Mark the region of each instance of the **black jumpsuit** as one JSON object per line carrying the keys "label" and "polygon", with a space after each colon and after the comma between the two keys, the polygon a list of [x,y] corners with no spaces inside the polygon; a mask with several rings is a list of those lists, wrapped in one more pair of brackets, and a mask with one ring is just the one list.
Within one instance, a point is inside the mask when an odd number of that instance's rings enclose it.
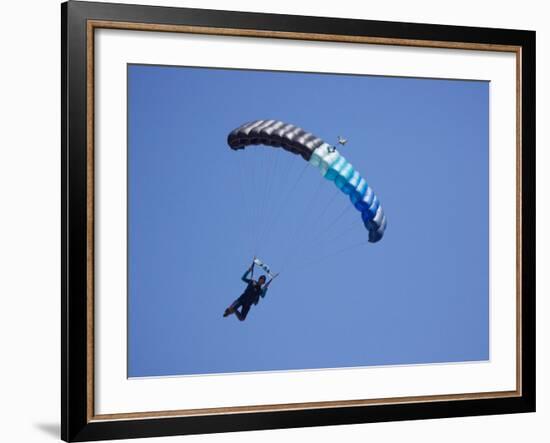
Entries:
{"label": "black jumpsuit", "polygon": [[[241,279],[248,285],[242,295],[231,304],[230,308],[234,310],[237,317],[240,321],[244,321],[253,303],[256,304],[258,301],[260,296],[265,297],[267,291],[267,287],[261,287],[259,283],[252,279],[248,278],[248,274],[252,271],[249,268],[243,275]],[[242,306],[241,310],[240,312],[236,309]]]}

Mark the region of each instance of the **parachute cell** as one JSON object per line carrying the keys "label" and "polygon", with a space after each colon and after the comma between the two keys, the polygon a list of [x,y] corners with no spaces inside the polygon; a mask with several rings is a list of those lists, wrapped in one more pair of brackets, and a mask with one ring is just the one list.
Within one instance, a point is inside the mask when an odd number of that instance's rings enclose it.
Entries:
{"label": "parachute cell", "polygon": [[313,134],[305,131],[301,128],[278,120],[256,120],[245,124],[232,131],[228,136],[228,144],[232,150],[239,150],[252,145],[262,145],[282,148],[287,151],[300,156],[313,166],[318,168],[323,176],[328,180],[333,182],[344,194],[348,195],[352,204],[360,212],[364,224],[369,233],[369,241],[374,243],[380,240],[384,234],[387,222],[386,217],[378,199],[365,180],[346,158],[339,153],[337,149]]}

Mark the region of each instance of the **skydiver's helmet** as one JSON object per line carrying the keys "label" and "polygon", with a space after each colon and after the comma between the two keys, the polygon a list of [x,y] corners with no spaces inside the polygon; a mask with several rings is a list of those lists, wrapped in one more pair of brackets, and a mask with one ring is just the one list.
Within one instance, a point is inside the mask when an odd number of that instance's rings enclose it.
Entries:
{"label": "skydiver's helmet", "polygon": [[261,275],[258,279],[258,283],[262,285],[266,282],[266,277],[265,275]]}

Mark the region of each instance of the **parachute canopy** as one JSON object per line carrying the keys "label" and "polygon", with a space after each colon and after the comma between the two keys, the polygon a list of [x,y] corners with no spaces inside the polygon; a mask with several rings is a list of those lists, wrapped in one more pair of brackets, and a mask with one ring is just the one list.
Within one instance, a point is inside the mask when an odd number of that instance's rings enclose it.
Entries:
{"label": "parachute canopy", "polygon": [[326,143],[320,138],[306,131],[295,125],[276,120],[256,120],[244,124],[231,132],[228,136],[227,141],[231,149],[238,150],[253,145],[262,145],[274,147],[280,147],[289,152],[298,155],[320,170],[321,174],[328,180],[333,182],[344,194],[348,195],[352,204],[360,212],[364,224],[369,233],[369,242],[378,242],[383,236],[387,225],[386,217],[377,197],[360,174],[338,151],[335,147]]}

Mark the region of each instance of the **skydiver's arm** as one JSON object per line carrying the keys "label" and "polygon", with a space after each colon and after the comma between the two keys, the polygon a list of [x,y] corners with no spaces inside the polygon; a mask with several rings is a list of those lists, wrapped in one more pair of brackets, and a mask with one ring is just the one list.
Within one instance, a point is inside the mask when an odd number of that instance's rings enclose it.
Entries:
{"label": "skydiver's arm", "polygon": [[247,269],[241,278],[242,281],[248,284],[252,282],[252,281],[248,276],[252,271],[252,266],[248,269]]}
{"label": "skydiver's arm", "polygon": [[277,274],[269,280],[264,286],[260,294],[262,298],[265,297],[269,286],[272,283],[273,279],[279,275]]}

